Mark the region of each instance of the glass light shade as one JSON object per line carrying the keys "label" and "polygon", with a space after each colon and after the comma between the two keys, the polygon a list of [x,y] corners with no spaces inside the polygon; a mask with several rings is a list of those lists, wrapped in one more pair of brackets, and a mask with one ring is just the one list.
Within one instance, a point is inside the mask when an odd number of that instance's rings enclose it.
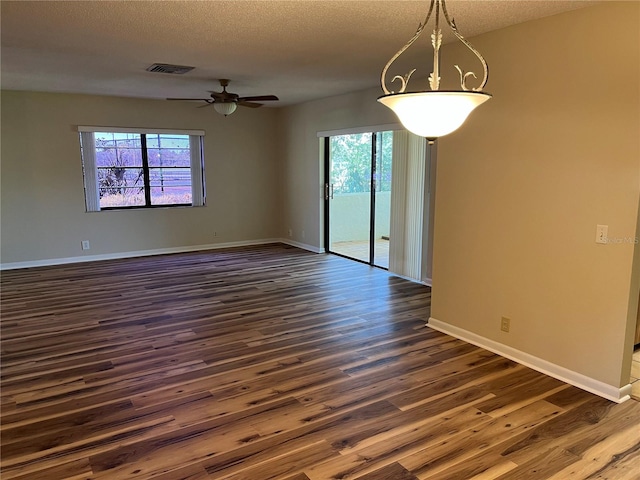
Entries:
{"label": "glass light shade", "polygon": [[236,110],[237,106],[238,105],[234,102],[230,102],[226,103],[214,103],[213,106],[216,111],[221,114],[225,116],[227,116],[231,114]]}
{"label": "glass light shade", "polygon": [[416,135],[432,139],[446,135],[454,131],[460,127],[475,108],[491,98],[490,94],[481,92],[461,91],[427,91],[429,92],[391,94],[379,97],[378,101],[394,111],[405,128]]}

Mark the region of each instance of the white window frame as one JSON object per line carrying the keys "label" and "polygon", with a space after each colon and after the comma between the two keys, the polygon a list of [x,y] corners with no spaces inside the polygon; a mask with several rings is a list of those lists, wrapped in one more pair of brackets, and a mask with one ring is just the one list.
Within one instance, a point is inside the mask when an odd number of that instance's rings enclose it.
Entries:
{"label": "white window frame", "polygon": [[[77,126],[80,136],[85,196],[86,212],[96,212],[101,211],[98,178],[95,151],[95,132],[102,132],[148,134],[166,134],[189,135],[192,200],[191,205],[178,205],[182,207],[189,206],[197,207],[205,206],[206,198],[204,176],[204,150],[203,143],[205,132],[201,130],[185,130],[111,127],[105,126]],[[127,206],[108,208],[112,210],[138,208],[170,208],[174,205],[158,205],[153,207],[143,206]]]}

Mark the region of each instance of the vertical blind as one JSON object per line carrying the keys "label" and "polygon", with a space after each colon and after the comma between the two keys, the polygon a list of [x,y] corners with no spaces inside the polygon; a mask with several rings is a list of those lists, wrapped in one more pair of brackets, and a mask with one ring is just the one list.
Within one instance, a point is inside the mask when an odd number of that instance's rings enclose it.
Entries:
{"label": "vertical blind", "polygon": [[389,271],[422,282],[424,275],[424,259],[427,252],[427,239],[424,235],[427,209],[426,195],[429,178],[426,162],[426,139],[403,130],[394,132],[393,145],[391,216],[389,255]]}

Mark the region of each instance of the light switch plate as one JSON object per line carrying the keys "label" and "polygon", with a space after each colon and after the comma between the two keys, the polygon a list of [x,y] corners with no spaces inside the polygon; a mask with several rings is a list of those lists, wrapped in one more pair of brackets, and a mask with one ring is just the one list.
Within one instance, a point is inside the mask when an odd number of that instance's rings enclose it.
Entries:
{"label": "light switch plate", "polygon": [[597,225],[596,236],[596,243],[602,244],[606,244],[607,243],[608,231],[608,225]]}

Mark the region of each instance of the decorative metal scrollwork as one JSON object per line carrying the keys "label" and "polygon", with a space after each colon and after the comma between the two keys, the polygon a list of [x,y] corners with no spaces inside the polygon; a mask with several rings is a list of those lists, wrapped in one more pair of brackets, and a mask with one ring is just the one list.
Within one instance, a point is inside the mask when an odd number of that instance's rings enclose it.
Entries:
{"label": "decorative metal scrollwork", "polygon": [[440,50],[442,42],[442,32],[439,26],[440,8],[447,23],[453,33],[479,60],[483,68],[484,75],[479,87],[468,88],[467,81],[468,77],[478,78],[474,72],[465,72],[457,65],[453,66],[458,70],[460,77],[461,89],[465,91],[480,92],[485,86],[488,80],[488,66],[483,56],[459,33],[454,19],[450,19],[448,12],[446,8],[445,0],[431,0],[430,5],[425,21],[420,24],[416,32],[406,45],[404,46],[391,58],[382,71],[381,78],[381,85],[383,90],[386,95],[405,92],[411,77],[417,69],[413,69],[404,75],[396,75],[392,78],[391,83],[400,80],[400,89],[397,91],[388,90],[386,76],[390,67],[420,36],[425,28],[431,17],[435,7],[435,27],[432,33],[431,37],[434,54],[433,70],[429,76],[429,85],[432,91],[438,91],[440,86]]}

